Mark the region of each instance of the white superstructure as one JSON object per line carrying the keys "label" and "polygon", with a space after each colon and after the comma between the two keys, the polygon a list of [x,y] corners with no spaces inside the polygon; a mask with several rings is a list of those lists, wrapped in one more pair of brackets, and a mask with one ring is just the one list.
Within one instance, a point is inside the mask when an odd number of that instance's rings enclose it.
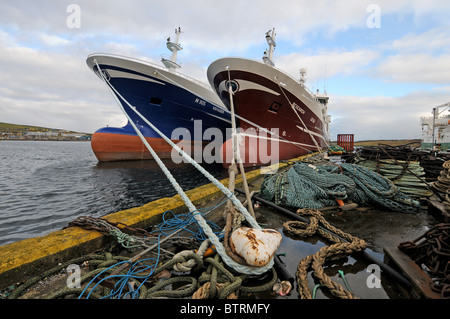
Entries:
{"label": "white superstructure", "polygon": [[449,112],[450,102],[433,108],[433,116],[429,117],[421,117],[422,135],[422,142],[421,149],[441,150],[445,150],[450,149],[450,114],[440,115],[445,112]]}

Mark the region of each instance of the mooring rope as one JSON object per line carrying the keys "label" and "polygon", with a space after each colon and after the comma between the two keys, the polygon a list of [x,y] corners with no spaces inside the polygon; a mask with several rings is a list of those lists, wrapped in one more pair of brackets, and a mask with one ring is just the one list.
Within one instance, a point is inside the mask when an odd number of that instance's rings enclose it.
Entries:
{"label": "mooring rope", "polygon": [[[358,297],[352,292],[335,282],[324,272],[323,265],[327,259],[340,257],[348,255],[356,251],[362,251],[367,247],[367,243],[363,240],[346,233],[341,230],[336,228],[327,222],[319,211],[308,209],[299,209],[296,214],[307,216],[311,216],[309,225],[299,221],[292,221],[286,222],[283,226],[284,230],[289,234],[302,237],[315,235],[317,233],[334,244],[322,247],[317,253],[308,256],[301,260],[297,268],[296,276],[298,285],[298,291],[301,299],[313,299],[309,286],[307,277],[309,268],[313,269],[315,277],[320,281],[320,285],[329,289],[334,296],[344,299],[357,299]],[[348,284],[344,279],[344,283],[348,286]]]}
{"label": "mooring rope", "polygon": [[[289,99],[280,84],[281,83],[277,83],[281,91],[291,107],[291,108],[294,112],[302,124],[304,128],[305,132],[307,132],[312,140],[316,147],[320,154],[323,151],[321,147],[318,144],[316,140],[309,129],[307,127],[300,115],[298,113],[294,106]],[[327,142],[324,140],[327,146],[329,146]]]}
{"label": "mooring rope", "polygon": [[[210,245],[210,240],[205,237],[203,232],[193,216],[195,214],[202,214],[200,211],[183,214],[175,215],[170,211],[166,211],[163,215],[163,221],[155,226],[153,231],[149,232],[138,229],[138,230],[125,225],[123,228],[136,232],[140,232],[144,236],[134,236],[124,233],[112,223],[102,218],[86,217],[82,216],[71,222],[68,226],[77,226],[85,229],[98,231],[106,235],[111,235],[115,236],[117,241],[125,248],[147,247],[144,252],[150,252],[153,248],[158,248],[156,259],[146,259],[154,262],[153,268],[149,268],[150,272],[144,277],[135,277],[136,269],[140,267],[140,262],[136,262],[137,258],[143,256],[142,252],[130,259],[116,263],[112,262],[105,266],[112,266],[97,274],[86,287],[86,289],[100,278],[104,276],[101,281],[110,282],[119,279],[117,284],[126,281],[126,278],[135,278],[145,279],[144,282],[154,274],[152,270],[159,265],[161,252],[172,255],[173,259],[183,258],[182,261],[178,262],[173,265],[174,270],[178,272],[188,272],[199,265],[198,257],[194,257],[197,261],[193,260],[192,254],[192,250],[185,250],[175,254],[165,250],[161,246],[161,244],[182,230],[192,233],[192,239],[202,243],[196,253],[198,256],[202,256]],[[133,298],[139,296],[141,287],[139,286],[135,289],[130,289],[131,291],[123,295],[123,288],[114,291],[106,297],[122,298],[130,294]],[[213,222],[207,221],[218,237],[222,237],[222,230]],[[225,197],[216,205],[206,209],[205,215],[225,203]],[[122,273],[128,265],[130,268],[127,273]],[[89,291],[93,292],[98,283]],[[79,298],[83,296],[84,291],[81,291]],[[127,243],[125,244],[122,238],[126,238]],[[90,298],[91,292],[85,297]],[[156,241],[156,245],[150,246],[150,245]]]}
{"label": "mooring rope", "polygon": [[[294,145],[294,146],[306,151],[309,153],[313,152],[312,151],[305,148],[300,145],[301,144],[287,139],[271,131],[266,128],[262,127],[255,123],[237,114],[233,115],[240,120],[245,122],[258,129],[259,130],[271,135],[275,137],[279,140]],[[162,76],[163,77],[168,81],[194,94],[195,94],[186,87],[177,82],[170,78],[159,72],[157,72],[157,74]],[[227,113],[231,115],[231,113],[229,109],[223,108],[223,110]],[[203,112],[205,113],[209,115],[209,113]],[[270,140],[273,138],[267,138]]]}
{"label": "mooring rope", "polygon": [[[58,265],[39,275],[30,279],[15,290],[9,295],[7,299],[16,299],[27,290],[45,278],[60,273],[69,265],[80,265],[84,268],[83,275],[79,278],[78,287],[70,285],[53,292],[44,298],[50,299],[73,298],[101,299],[112,298],[148,299],[164,297],[173,298],[214,299],[237,298],[241,293],[246,294],[262,292],[269,292],[279,279],[274,268],[270,271],[256,278],[245,274],[235,275],[228,270],[218,254],[213,257],[202,257],[204,250],[201,246],[198,252],[188,251],[183,251],[156,268],[153,258],[148,258],[131,264],[126,256],[115,256],[110,253],[95,254],[79,257]],[[115,268],[125,263],[129,268],[122,270],[114,276]],[[177,269],[181,265],[190,265],[185,269]],[[172,270],[176,271],[169,275],[163,273]],[[175,272],[187,270],[179,276]],[[150,281],[148,273],[153,275]],[[199,276],[195,274],[202,270]]]}
{"label": "mooring rope", "polygon": [[[193,159],[175,144],[147,119],[119,93],[104,75],[96,60],[95,61],[98,71],[101,77],[112,91],[114,98],[118,97],[146,123],[180,154],[226,195],[228,196],[233,203],[243,215],[250,225],[256,229],[261,229],[255,219],[249,214],[247,210],[231,191],[227,189],[224,185],[202,167]],[[272,268],[274,263],[273,258],[265,266],[259,267],[254,267],[240,264],[236,262],[228,256],[223,245],[205,221],[200,215],[195,215],[196,220],[203,229],[205,233],[215,246],[218,253],[223,259],[225,263],[239,272],[249,274],[262,274]],[[132,120],[124,108],[121,102],[117,101],[119,106],[126,117],[163,172],[182,199],[190,211],[195,211],[197,210],[191,201],[182,189],[173,176],[161,160]]]}

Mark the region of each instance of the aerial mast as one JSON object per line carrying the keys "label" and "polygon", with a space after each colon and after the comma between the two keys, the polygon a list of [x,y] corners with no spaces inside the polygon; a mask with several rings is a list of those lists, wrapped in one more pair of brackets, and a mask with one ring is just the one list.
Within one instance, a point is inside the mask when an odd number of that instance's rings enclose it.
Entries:
{"label": "aerial mast", "polygon": [[166,42],[167,47],[172,53],[171,58],[167,59],[163,57],[162,60],[163,64],[170,70],[168,71],[173,71],[178,68],[181,68],[177,61],[177,52],[183,49],[179,43],[180,35],[182,32],[180,27],[177,28],[179,29],[175,29],[176,40],[173,42],[170,37],[167,39],[167,44]]}
{"label": "aerial mast", "polygon": [[266,33],[266,40],[269,46],[269,49],[264,52],[263,61],[267,64],[273,66],[274,66],[273,57],[273,53],[276,46],[275,37],[275,28],[272,29],[267,32]]}

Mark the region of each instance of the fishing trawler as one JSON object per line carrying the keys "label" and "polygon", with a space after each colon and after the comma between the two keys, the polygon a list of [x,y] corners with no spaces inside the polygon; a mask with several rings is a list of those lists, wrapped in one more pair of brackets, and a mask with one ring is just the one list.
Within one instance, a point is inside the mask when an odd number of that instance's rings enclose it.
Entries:
{"label": "fishing trawler", "polygon": [[[167,69],[145,61],[132,58],[109,54],[93,54],[88,57],[86,62],[90,69],[106,83],[113,93],[118,103],[122,105],[124,110],[160,158],[167,159],[173,156],[172,147],[152,128],[132,110],[132,106],[166,136],[179,146],[192,154],[197,151],[193,148],[202,148],[209,142],[208,138],[204,138],[204,131],[211,127],[219,129],[225,133],[226,128],[230,126],[230,115],[221,101],[210,86],[176,71],[182,67],[177,60],[177,54],[182,48],[179,42],[181,30],[179,27],[175,32],[176,38],[174,42],[167,38],[167,47],[172,53],[170,58],[163,57],[161,61]],[[94,133],[91,140],[92,150],[99,161],[139,160],[153,158],[129,121],[124,127],[107,127],[101,128]],[[175,129],[185,129],[186,133],[179,139],[171,136]],[[195,134],[195,123],[200,123]]]}
{"label": "fishing trawler", "polygon": [[[241,58],[229,57],[216,60],[208,68],[207,73],[208,79],[211,85],[226,106],[235,112],[238,129],[236,141],[239,145],[240,159],[245,166],[259,165],[266,164],[297,157],[328,146],[329,142],[329,124],[331,119],[327,112],[327,106],[329,98],[326,94],[312,93],[305,85],[305,69],[300,70],[301,79],[297,80],[276,68],[273,59],[273,53],[276,46],[275,37],[275,29],[266,32],[266,38],[269,48],[264,54],[262,62]],[[224,166],[228,166],[233,158],[233,140],[229,139],[222,145],[221,152]]]}
{"label": "fishing trawler", "polygon": [[421,117],[422,134],[421,149],[427,150],[440,151],[448,151],[450,148],[450,114],[441,114],[445,111],[449,112],[447,111],[450,107],[450,102],[449,102],[433,108],[432,117]]}

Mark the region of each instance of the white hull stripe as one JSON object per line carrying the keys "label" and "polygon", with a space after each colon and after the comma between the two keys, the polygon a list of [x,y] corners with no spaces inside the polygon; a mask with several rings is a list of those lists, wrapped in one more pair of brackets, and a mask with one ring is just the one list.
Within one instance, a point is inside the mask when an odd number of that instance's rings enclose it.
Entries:
{"label": "white hull stripe", "polygon": [[286,143],[293,144],[301,146],[308,147],[316,148],[316,146],[311,144],[307,144],[295,142],[292,141],[279,139],[261,136],[257,136],[250,134],[240,133],[236,134],[240,137],[246,137],[263,139],[270,140],[274,140],[274,141]]}
{"label": "white hull stripe", "polygon": [[163,82],[154,80],[150,78],[131,73],[127,72],[120,71],[106,68],[107,71],[109,75],[113,78],[124,78],[138,80],[144,81],[157,83],[158,84],[165,85],[165,83]]}
{"label": "white hull stripe", "polygon": [[[239,85],[239,91],[249,90],[250,89],[262,91],[278,96],[280,95],[279,93],[268,88],[264,86],[251,81],[248,81],[240,79],[233,79],[233,81],[237,82]],[[225,80],[220,83],[219,88],[220,91],[224,91],[228,92],[228,90],[225,85],[226,81],[228,80]]]}
{"label": "white hull stripe", "polygon": [[307,132],[305,133],[311,134],[320,138],[324,140],[325,140],[324,136],[321,135],[317,133],[301,127],[297,125],[295,126],[302,131]]}

